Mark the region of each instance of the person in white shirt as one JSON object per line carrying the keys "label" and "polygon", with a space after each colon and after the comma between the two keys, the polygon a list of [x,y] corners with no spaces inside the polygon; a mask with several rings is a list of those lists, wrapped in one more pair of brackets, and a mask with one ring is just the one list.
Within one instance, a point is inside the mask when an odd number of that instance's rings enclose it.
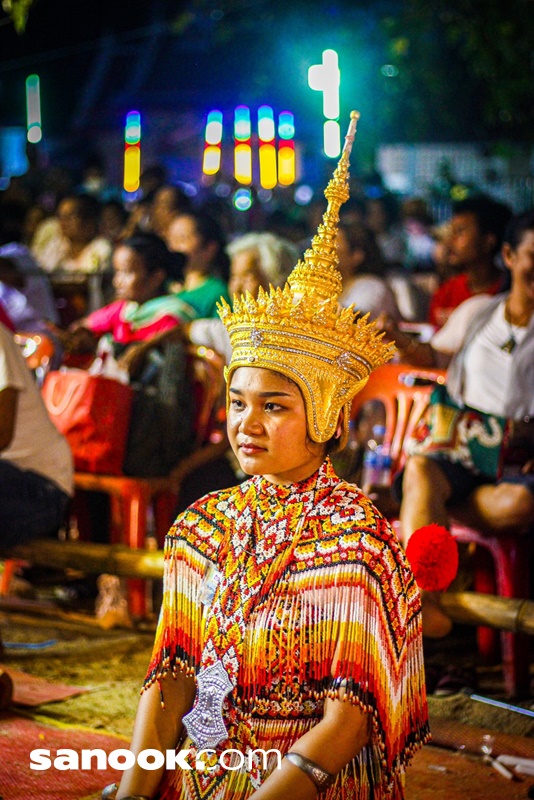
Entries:
{"label": "person in white shirt", "polygon": [[[484,299],[476,298],[478,305],[463,311],[464,316],[472,316],[459,347],[451,362],[447,372],[446,386],[449,396],[456,405],[506,419],[513,428],[507,450],[513,464],[496,477],[486,475],[474,466],[441,453],[411,455],[394,483],[397,495],[401,497],[400,518],[404,544],[416,529],[432,522],[447,525],[452,506],[470,524],[497,535],[504,532],[528,533],[534,524],[534,210],[513,219],[507,229],[502,250],[503,260],[511,275],[511,288],[508,293]],[[443,635],[451,628],[440,609],[435,608],[436,635]]]}
{"label": "person in white shirt", "polygon": [[0,323],[0,546],[4,549],[38,536],[46,536],[57,532],[64,519],[73,489],[73,461],[69,445],[50,420],[35,380],[9,330]]}

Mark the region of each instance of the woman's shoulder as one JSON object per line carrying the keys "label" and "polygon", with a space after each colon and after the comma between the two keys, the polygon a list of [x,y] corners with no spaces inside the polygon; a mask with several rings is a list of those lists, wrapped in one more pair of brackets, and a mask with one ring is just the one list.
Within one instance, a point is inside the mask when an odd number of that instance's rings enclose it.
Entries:
{"label": "woman's shoulder", "polygon": [[338,485],[326,496],[317,503],[310,517],[315,538],[322,542],[330,540],[339,542],[340,547],[355,553],[372,545],[379,540],[387,546],[399,547],[398,541],[389,523],[375,506],[370,498],[365,495],[357,485],[341,480]]}
{"label": "woman's shoulder", "polygon": [[224,530],[230,519],[239,514],[240,499],[242,499],[246,490],[245,486],[249,481],[242,484],[220,490],[209,492],[198,499],[178,515],[169,533],[170,537],[184,537],[190,531],[194,535]]}

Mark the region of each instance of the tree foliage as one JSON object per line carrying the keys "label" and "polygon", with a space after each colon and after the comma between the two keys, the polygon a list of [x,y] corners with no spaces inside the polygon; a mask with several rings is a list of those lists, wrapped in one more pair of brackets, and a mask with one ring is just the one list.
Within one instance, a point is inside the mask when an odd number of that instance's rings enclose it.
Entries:
{"label": "tree foliage", "polygon": [[5,12],[11,19],[17,33],[22,34],[25,30],[29,12],[35,0],[2,0],[2,7]]}
{"label": "tree foliage", "polygon": [[404,96],[408,121],[407,134],[420,138],[435,138],[436,127],[441,129],[445,138],[458,137],[494,139],[509,138],[532,141],[534,137],[534,0],[516,0],[506,3],[501,0],[407,0],[398,10],[385,17],[383,23],[389,39],[390,57],[399,71],[399,82],[393,93]]}

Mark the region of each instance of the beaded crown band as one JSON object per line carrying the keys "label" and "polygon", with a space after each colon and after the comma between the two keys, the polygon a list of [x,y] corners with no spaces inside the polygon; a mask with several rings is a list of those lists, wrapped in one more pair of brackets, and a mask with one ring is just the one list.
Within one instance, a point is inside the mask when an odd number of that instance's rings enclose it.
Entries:
{"label": "beaded crown band", "polygon": [[365,384],[372,369],[389,360],[395,351],[394,345],[382,343],[382,336],[373,323],[368,323],[368,315],[361,317],[355,306],[339,307],[338,300],[342,287],[335,241],[338,228],[340,207],[349,197],[349,159],[359,114],[353,111],[341,158],[324,193],[328,203],[326,211],[309,248],[293,270],[283,289],[270,287],[268,292],[260,288],[256,299],[249,293],[233,297],[233,310],[223,299],[218,308],[219,315],[228,331],[232,347],[232,358],[224,373],[228,386],[234,370],[242,366],[267,368],[281,373],[295,381],[302,391],[305,402],[309,437],[314,441],[326,442],[334,435],[341,409],[345,407],[341,447],[347,442],[351,400]]}

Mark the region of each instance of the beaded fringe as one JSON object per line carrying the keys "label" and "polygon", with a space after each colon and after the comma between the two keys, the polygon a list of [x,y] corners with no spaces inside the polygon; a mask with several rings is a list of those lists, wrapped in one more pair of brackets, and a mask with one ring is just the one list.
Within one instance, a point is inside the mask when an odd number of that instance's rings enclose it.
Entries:
{"label": "beaded fringe", "polygon": [[[237,700],[242,718],[251,722],[258,747],[279,749],[282,754],[321,718],[324,700],[341,696],[363,709],[372,719],[371,744],[341,772],[332,788],[324,795],[327,800],[377,800],[402,797],[403,772],[413,753],[429,739],[419,615],[403,620],[405,628],[403,632],[389,630],[390,615],[375,577],[361,563],[286,574],[280,593],[263,601],[254,611],[248,625],[238,681],[240,691]],[[145,687],[169,673],[175,676],[180,670],[192,675],[199,665],[202,651],[203,607],[197,602],[198,594],[208,560],[178,538],[168,541],[166,564],[166,594]],[[229,772],[208,794],[194,793],[189,778],[181,788],[167,783],[160,800],[245,800],[254,792],[247,772]],[[281,679],[284,685],[277,709],[272,708],[268,690],[275,682],[280,690]],[[173,777],[181,783],[183,777],[179,771]],[[304,706],[308,719],[301,717]]]}

